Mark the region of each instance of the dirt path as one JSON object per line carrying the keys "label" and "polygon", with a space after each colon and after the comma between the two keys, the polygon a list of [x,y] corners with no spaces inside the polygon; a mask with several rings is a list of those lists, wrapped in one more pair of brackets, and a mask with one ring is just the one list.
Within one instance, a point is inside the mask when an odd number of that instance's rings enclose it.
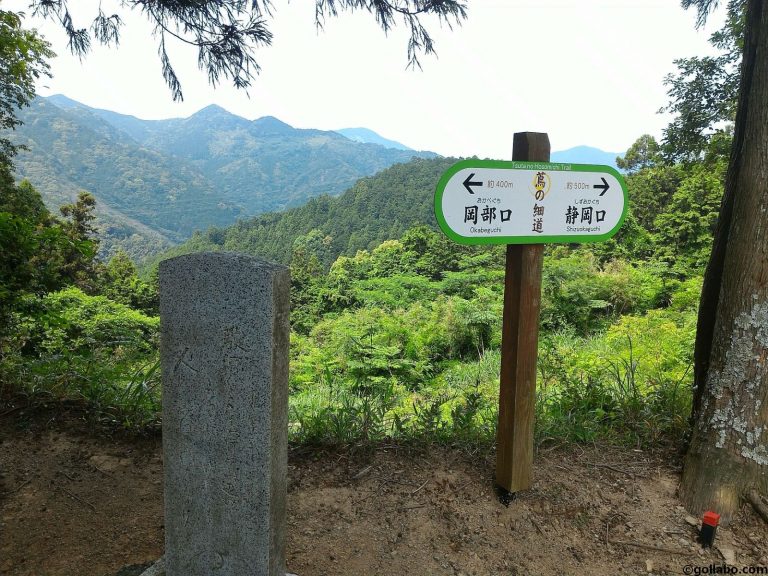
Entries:
{"label": "dirt path", "polygon": [[[683,574],[686,565],[703,568],[724,563],[720,550],[703,551],[694,544],[696,529],[689,524],[675,496],[678,479],[675,469],[659,457],[631,450],[566,448],[544,451],[537,456],[534,489],[505,507],[495,496],[491,482],[492,458],[448,449],[413,450],[400,447],[380,447],[374,454],[292,452],[289,467],[288,568],[301,576],[462,574],[467,575],[548,575]],[[113,576],[123,566],[151,561],[162,553],[162,462],[159,438],[138,439],[94,434],[75,417],[21,414],[0,418],[0,574],[12,576]],[[747,507],[729,529],[720,529],[717,542],[726,554],[733,550],[736,567],[768,566],[768,529]],[[646,548],[610,542],[629,542]]]}

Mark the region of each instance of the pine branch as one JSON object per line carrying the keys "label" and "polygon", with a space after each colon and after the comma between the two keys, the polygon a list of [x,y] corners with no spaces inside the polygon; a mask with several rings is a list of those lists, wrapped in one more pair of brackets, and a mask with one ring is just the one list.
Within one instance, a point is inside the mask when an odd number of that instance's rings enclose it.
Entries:
{"label": "pine branch", "polygon": [[[237,88],[248,88],[261,69],[254,55],[258,47],[271,44],[272,38],[267,19],[272,16],[272,0],[125,0],[119,2],[124,10],[138,10],[148,17],[154,28],[163,74],[175,100],[182,100],[181,86],[166,50],[166,40],[171,38],[198,48],[198,67],[207,73],[209,83],[215,87],[223,77],[230,79]],[[466,0],[315,0],[315,18],[318,29],[322,29],[327,16],[336,16],[342,11],[365,11],[372,15],[385,34],[397,24],[399,17],[410,34],[407,49],[408,67],[420,67],[419,54],[435,54],[434,42],[419,18],[424,15],[433,15],[450,28],[467,18]],[[58,22],[67,34],[69,51],[83,59],[91,49],[93,39],[106,46],[118,45],[123,21],[119,14],[106,15],[100,8],[89,29],[76,26],[73,16],[68,8],[69,0],[32,0],[33,14]]]}

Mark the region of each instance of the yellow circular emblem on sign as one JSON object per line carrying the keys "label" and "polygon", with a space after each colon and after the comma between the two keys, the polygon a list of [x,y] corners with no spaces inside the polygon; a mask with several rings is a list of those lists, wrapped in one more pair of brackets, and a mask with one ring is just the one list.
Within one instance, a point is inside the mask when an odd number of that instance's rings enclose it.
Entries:
{"label": "yellow circular emblem on sign", "polygon": [[534,176],[531,187],[531,191],[535,198],[539,201],[543,200],[549,192],[551,187],[551,180],[549,174],[543,171],[538,171]]}

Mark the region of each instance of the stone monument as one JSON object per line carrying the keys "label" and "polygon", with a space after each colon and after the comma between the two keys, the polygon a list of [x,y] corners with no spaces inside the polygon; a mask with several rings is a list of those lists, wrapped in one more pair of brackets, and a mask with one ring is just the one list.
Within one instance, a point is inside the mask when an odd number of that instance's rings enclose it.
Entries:
{"label": "stone monument", "polygon": [[290,289],[289,268],[244,255],[228,253],[197,253],[166,260],[160,263],[161,360],[163,383],[163,436],[165,507],[165,543],[164,572],[166,576],[283,576],[285,572],[284,532],[286,509],[287,440],[287,397]]}

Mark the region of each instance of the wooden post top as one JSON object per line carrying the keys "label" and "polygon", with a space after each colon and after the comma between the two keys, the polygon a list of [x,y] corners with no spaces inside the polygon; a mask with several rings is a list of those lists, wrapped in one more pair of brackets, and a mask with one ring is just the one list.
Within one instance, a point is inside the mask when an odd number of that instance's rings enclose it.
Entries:
{"label": "wooden post top", "polygon": [[531,161],[548,162],[550,159],[550,141],[547,133],[529,132],[514,133],[512,161]]}

